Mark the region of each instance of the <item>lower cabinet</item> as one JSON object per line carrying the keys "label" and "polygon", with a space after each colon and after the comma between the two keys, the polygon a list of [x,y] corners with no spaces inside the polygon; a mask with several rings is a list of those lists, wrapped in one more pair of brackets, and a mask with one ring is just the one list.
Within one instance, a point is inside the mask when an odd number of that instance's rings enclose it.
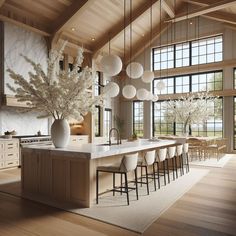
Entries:
{"label": "lower cabinet", "polygon": [[19,166],[19,157],[20,153],[19,146],[19,140],[17,139],[9,139],[11,140],[4,139],[0,139],[0,169],[15,167]]}
{"label": "lower cabinet", "polygon": [[37,198],[38,196],[46,197],[64,202],[68,202],[73,203],[80,206],[88,206],[87,196],[89,185],[87,181],[84,177],[86,172],[89,173],[89,162],[84,158],[73,157],[73,154],[68,155],[66,154],[59,154],[53,153],[48,150],[23,150],[22,155],[22,189],[24,193],[36,194]]}

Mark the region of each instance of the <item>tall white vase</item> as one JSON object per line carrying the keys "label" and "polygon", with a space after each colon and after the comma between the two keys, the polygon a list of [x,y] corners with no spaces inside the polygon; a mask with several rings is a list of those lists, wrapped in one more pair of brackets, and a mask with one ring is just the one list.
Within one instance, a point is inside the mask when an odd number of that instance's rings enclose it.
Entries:
{"label": "tall white vase", "polygon": [[63,148],[67,146],[69,142],[70,134],[70,127],[68,121],[64,119],[55,119],[51,127],[51,135],[52,141],[55,147],[58,148]]}

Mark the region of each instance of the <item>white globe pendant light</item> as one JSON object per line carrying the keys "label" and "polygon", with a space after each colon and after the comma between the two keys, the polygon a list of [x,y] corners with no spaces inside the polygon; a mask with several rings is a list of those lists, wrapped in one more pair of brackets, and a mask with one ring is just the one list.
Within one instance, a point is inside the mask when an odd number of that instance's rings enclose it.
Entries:
{"label": "white globe pendant light", "polygon": [[110,98],[115,97],[119,94],[119,89],[120,91],[118,84],[114,82],[109,82],[104,88],[104,92],[108,98],[109,96]]}
{"label": "white globe pendant light", "polygon": [[160,91],[164,89],[165,89],[165,84],[161,79],[156,85],[157,90],[161,90]]}
{"label": "white globe pendant light", "polygon": [[158,101],[159,98],[158,95],[153,95],[152,100],[152,102],[154,102]]}
{"label": "white globe pendant light", "polygon": [[149,93],[146,89],[142,88],[137,90],[137,94],[136,95],[138,100],[147,100],[149,97]]}
{"label": "white globe pendant light", "polygon": [[126,69],[126,72],[129,77],[133,79],[137,79],[141,77],[143,74],[143,67],[140,63],[134,62],[133,62],[129,64],[128,65]]}
{"label": "white globe pendant light", "polygon": [[151,83],[153,81],[154,77],[154,72],[152,71],[144,71],[142,78],[141,78],[144,83]]}
{"label": "white globe pendant light", "polygon": [[124,97],[128,99],[133,99],[131,98],[135,97],[136,93],[136,88],[132,85],[125,85],[122,90],[122,93]]}
{"label": "white globe pendant light", "polygon": [[119,56],[110,54],[103,56],[103,57],[100,64],[102,72],[108,75],[109,76],[114,76],[118,74],[119,74],[122,69],[122,62]]}

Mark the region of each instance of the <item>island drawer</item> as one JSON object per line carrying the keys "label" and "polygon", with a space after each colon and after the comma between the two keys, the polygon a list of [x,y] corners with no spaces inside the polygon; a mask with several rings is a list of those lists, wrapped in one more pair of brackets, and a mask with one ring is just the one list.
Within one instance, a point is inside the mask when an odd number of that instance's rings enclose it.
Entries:
{"label": "island drawer", "polygon": [[19,160],[14,160],[10,161],[5,161],[5,167],[4,165],[5,168],[18,166],[19,164]]}
{"label": "island drawer", "polygon": [[17,152],[13,152],[11,153],[6,153],[5,156],[5,160],[19,159],[17,158],[19,158],[19,154]]}

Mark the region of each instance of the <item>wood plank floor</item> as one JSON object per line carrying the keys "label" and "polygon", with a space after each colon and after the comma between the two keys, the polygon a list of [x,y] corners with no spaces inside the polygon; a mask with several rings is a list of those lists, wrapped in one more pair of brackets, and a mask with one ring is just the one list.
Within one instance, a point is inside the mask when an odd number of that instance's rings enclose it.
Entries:
{"label": "wood plank floor", "polygon": [[[170,208],[145,231],[144,235],[167,236],[213,236],[236,235],[236,159],[232,158],[224,168],[212,168],[208,175],[199,182]],[[0,236],[43,235],[43,236],[56,235],[56,236],[65,235],[71,236],[76,235],[99,235],[123,235],[121,236],[138,235],[130,231],[81,216],[43,205],[6,194],[0,192]],[[3,180],[19,174],[19,170],[0,171],[0,179]]]}

